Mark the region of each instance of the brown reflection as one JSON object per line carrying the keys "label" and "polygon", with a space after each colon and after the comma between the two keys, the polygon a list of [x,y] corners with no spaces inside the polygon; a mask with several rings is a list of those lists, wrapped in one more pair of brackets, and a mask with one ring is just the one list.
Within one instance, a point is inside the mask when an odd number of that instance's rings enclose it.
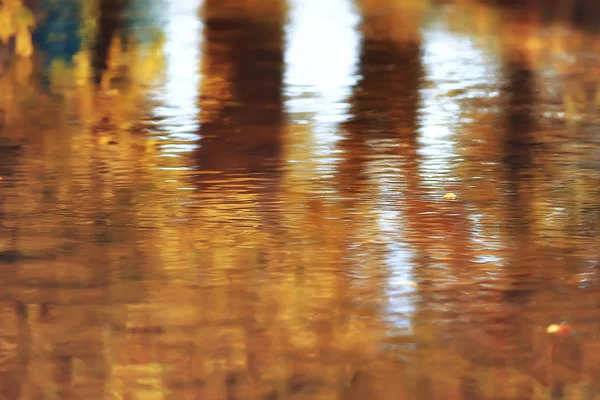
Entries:
{"label": "brown reflection", "polygon": [[534,143],[534,132],[538,127],[534,115],[536,102],[534,73],[524,58],[507,56],[508,60],[505,63],[505,101],[504,118],[505,118],[503,155],[502,159],[505,170],[505,197],[507,202],[505,209],[504,233],[508,245],[514,246],[515,251],[507,262],[510,285],[504,293],[505,300],[511,303],[523,304],[529,302],[533,293],[530,289],[535,285],[539,276],[529,275],[535,267],[538,251],[534,245],[532,226],[535,216],[532,196],[536,174],[534,167],[534,150],[540,146]]}
{"label": "brown reflection", "polygon": [[[356,183],[367,179],[365,167],[370,151],[370,143],[379,140],[390,139],[394,142],[407,145],[403,152],[409,164],[416,166],[417,117],[419,96],[418,91],[420,78],[422,75],[419,46],[415,43],[406,43],[400,44],[390,41],[373,40],[367,37],[363,40],[359,62],[359,73],[361,77],[349,101],[351,105],[350,119],[342,125],[348,133],[342,145],[346,152],[346,156],[340,168],[341,172],[340,177],[349,181],[342,183],[342,187],[353,190]],[[391,153],[397,156],[395,148]],[[356,191],[353,196],[361,196]]]}
{"label": "brown reflection", "polygon": [[567,1],[563,0],[530,0],[526,1],[518,0],[491,0],[483,3],[489,3],[503,8],[509,18],[523,22],[537,23],[540,22],[551,22],[562,21],[573,24],[576,27],[591,31],[598,31],[599,26],[600,8],[598,4],[595,0],[571,0]]}
{"label": "brown reflection", "polygon": [[[20,302],[9,303],[5,301],[0,304],[0,314],[4,322],[0,331],[0,383],[0,397],[8,399],[16,399],[28,394],[26,390],[29,377],[29,362],[31,355],[31,332],[28,320],[28,315],[27,305]],[[2,283],[6,283],[6,278],[5,276]]]}
{"label": "brown reflection", "polygon": [[[376,364],[359,368],[349,389],[353,394],[352,399],[370,397],[378,399],[407,398],[435,398],[430,378],[417,376],[413,383],[410,378],[419,367],[413,363],[404,367],[400,361],[388,363],[395,356],[406,356],[404,346],[396,346],[395,329],[383,323],[389,316],[381,308],[387,301],[384,295],[392,272],[385,260],[387,253],[386,247],[373,244],[374,237],[381,235],[378,216],[384,210],[400,210],[402,221],[385,217],[385,222],[400,227],[400,236],[393,240],[407,239],[418,255],[427,252],[427,236],[431,235],[430,226],[421,216],[428,207],[423,197],[428,191],[422,186],[419,168],[421,161],[418,151],[418,117],[420,106],[420,90],[424,73],[421,61],[421,39],[417,29],[419,13],[407,12],[401,14],[380,2],[362,1],[358,4],[363,14],[363,34],[358,69],[359,79],[349,100],[351,117],[341,125],[344,138],[339,144],[344,156],[339,166],[339,174],[336,184],[343,195],[346,220],[347,259],[361,260],[359,267],[350,264],[345,267],[363,276],[365,292],[355,291],[357,305],[371,305],[371,312],[365,320],[373,327],[373,336],[389,346],[380,356],[388,361],[381,364],[386,371],[395,371],[396,376],[378,372]],[[391,204],[384,194],[385,190],[394,193]],[[390,338],[381,334],[388,329],[392,333]],[[395,315],[394,318],[406,320],[409,316]],[[417,259],[417,269],[426,265]],[[396,172],[385,175],[390,167]],[[361,244],[355,248],[353,243]],[[420,270],[414,274],[420,276]]]}
{"label": "brown reflection", "polygon": [[262,172],[275,166],[280,155],[281,127],[283,120],[282,86],[283,78],[283,26],[285,15],[284,1],[278,0],[267,1],[270,12],[268,18],[253,11],[254,2],[239,7],[216,0],[208,0],[203,7],[205,40],[203,49],[202,78],[200,90],[200,133],[203,137],[198,155],[199,166],[205,171],[250,172]]}
{"label": "brown reflection", "polygon": [[402,2],[379,0],[355,0],[362,17],[362,29],[366,36],[372,40],[395,42],[397,44],[419,41],[419,32],[421,25],[430,6],[430,0]]}
{"label": "brown reflection", "polygon": [[196,189],[179,200],[187,205],[176,208],[183,223],[163,227],[169,244],[164,249],[163,258],[170,261],[160,284],[150,285],[139,282],[151,301],[145,304],[127,304],[120,310],[120,335],[118,347],[135,351],[124,351],[119,359],[120,369],[115,375],[115,386],[125,393],[143,393],[143,386],[132,384],[137,376],[155,379],[159,389],[169,392],[168,398],[245,399],[277,398],[288,390],[284,383],[290,373],[284,356],[289,326],[282,322],[286,305],[294,295],[294,284],[287,281],[281,231],[277,226],[279,206],[274,195],[281,155],[283,62],[283,28],[285,9],[282,0],[240,2],[204,1],[202,12],[204,22],[199,107],[200,139],[189,165],[195,172],[187,181]]}
{"label": "brown reflection", "polygon": [[[504,162],[506,168],[507,198],[510,202],[507,206],[507,214],[511,217],[505,222],[507,241],[515,244],[507,261],[511,287],[505,293],[506,302],[535,307],[541,304],[553,304],[552,308],[540,313],[527,314],[520,310],[521,320],[529,319],[529,327],[522,335],[528,350],[520,365],[523,371],[548,388],[552,398],[559,399],[568,397],[569,385],[581,383],[585,374],[593,374],[593,370],[586,365],[585,359],[596,359],[595,352],[582,354],[582,346],[593,346],[581,336],[553,337],[544,333],[541,328],[551,320],[576,318],[580,311],[570,303],[583,294],[575,288],[559,289],[555,292],[540,290],[545,284],[560,287],[575,273],[577,264],[581,264],[582,251],[575,255],[571,247],[581,246],[581,238],[574,240],[577,235],[573,230],[570,219],[559,218],[553,223],[549,223],[555,210],[562,208],[568,214],[577,215],[581,210],[581,204],[575,205],[578,192],[585,189],[576,182],[579,172],[570,169],[570,165],[580,163],[582,156],[578,150],[562,148],[561,142],[574,135],[587,147],[584,131],[574,125],[553,121],[540,121],[538,110],[544,106],[536,88],[536,72],[524,57],[515,53],[506,57],[505,72],[507,78],[505,115],[506,119]],[[567,186],[574,194],[551,204],[548,200],[554,191],[563,185]],[[550,240],[553,235],[561,240]]]}
{"label": "brown reflection", "polygon": [[[343,145],[346,151],[346,156],[341,167],[341,178],[360,182],[365,179],[364,166],[369,154],[369,144],[372,140],[383,139],[391,139],[405,144],[407,148],[403,149],[409,164],[415,166],[416,160],[417,116],[419,105],[419,96],[418,91],[423,73],[420,61],[420,40],[414,21],[403,29],[391,27],[401,26],[407,16],[394,13],[396,9],[376,1],[357,1],[363,17],[362,31],[364,36],[362,42],[359,63],[359,81],[355,87],[349,100],[351,117],[342,127],[348,132]],[[349,181],[342,183],[342,187],[353,188]],[[393,36],[399,31],[403,33],[400,37]]]}
{"label": "brown reflection", "polygon": [[98,23],[97,34],[94,43],[94,53],[92,61],[93,73],[94,80],[99,83],[103,74],[109,67],[109,49],[114,38],[122,26],[123,17],[122,13],[124,9],[127,0],[102,0],[98,2]]}
{"label": "brown reflection", "polygon": [[598,32],[600,25],[599,23],[600,19],[600,5],[595,0],[575,0],[572,4],[573,9],[572,14],[574,23],[579,26]]}
{"label": "brown reflection", "polygon": [[533,159],[533,153],[532,132],[535,128],[533,109],[535,103],[533,73],[525,61],[513,61],[507,63],[506,68],[507,80],[505,89],[507,101],[505,114],[506,118],[504,157],[504,163],[507,169],[507,181],[510,185],[509,192],[513,202],[510,208],[515,212],[512,225],[514,229],[513,233],[526,235],[530,225],[529,220],[532,213],[526,193],[531,190]]}
{"label": "brown reflection", "polygon": [[[344,157],[339,169],[340,190],[351,200],[347,207],[360,207],[361,203],[369,203],[372,194],[370,186],[377,183],[370,180],[372,172],[367,171],[375,153],[380,157],[387,157],[403,168],[410,183],[407,192],[417,193],[419,184],[417,171],[419,160],[417,152],[417,119],[420,99],[418,92],[423,74],[419,39],[418,34],[409,28],[402,37],[409,36],[408,40],[387,37],[381,38],[378,33],[382,26],[388,26],[402,22],[393,20],[399,15],[383,13],[371,15],[373,4],[359,2],[365,14],[363,25],[364,35],[361,46],[358,73],[360,77],[349,100],[351,117],[341,126],[346,134],[340,145],[344,152]],[[356,218],[360,218],[360,214],[356,214]]]}

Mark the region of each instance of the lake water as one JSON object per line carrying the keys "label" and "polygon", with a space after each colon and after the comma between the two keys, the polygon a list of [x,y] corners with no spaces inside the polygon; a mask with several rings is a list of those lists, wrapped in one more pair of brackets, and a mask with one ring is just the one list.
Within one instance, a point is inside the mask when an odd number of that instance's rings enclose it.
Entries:
{"label": "lake water", "polygon": [[[38,25],[31,59],[0,53],[0,315],[0,399],[76,399],[379,400],[600,398],[600,146],[599,41],[592,30],[560,22],[528,8],[497,8],[479,3],[364,0],[248,0],[243,2],[160,0],[119,2],[31,5],[46,19]],[[547,333],[547,326],[567,321],[569,332]],[[87,31],[93,46],[73,35]]]}

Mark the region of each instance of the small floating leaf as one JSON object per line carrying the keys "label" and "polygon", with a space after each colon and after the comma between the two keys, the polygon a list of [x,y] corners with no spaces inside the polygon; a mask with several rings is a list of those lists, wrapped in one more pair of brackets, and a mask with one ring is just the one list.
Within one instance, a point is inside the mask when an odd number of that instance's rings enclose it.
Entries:
{"label": "small floating leaf", "polygon": [[558,324],[552,324],[547,327],[546,332],[550,334],[554,334],[560,331],[560,325]]}
{"label": "small floating leaf", "polygon": [[573,329],[571,325],[565,322],[561,322],[560,324],[552,324],[547,327],[546,332],[549,334],[554,334],[556,335],[565,337],[570,335],[573,333]]}
{"label": "small floating leaf", "polygon": [[442,197],[446,200],[455,200],[457,197],[457,195],[453,193],[447,193]]}

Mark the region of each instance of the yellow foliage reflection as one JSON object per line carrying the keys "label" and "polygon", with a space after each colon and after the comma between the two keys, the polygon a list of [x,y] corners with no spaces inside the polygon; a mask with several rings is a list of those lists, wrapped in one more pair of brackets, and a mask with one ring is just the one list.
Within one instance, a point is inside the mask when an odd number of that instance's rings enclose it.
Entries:
{"label": "yellow foliage reflection", "polygon": [[0,42],[4,44],[8,43],[9,39],[14,37],[16,42],[16,46],[15,50],[18,55],[24,57],[30,57],[33,52],[33,48],[31,36],[31,29],[35,26],[35,22],[33,14],[29,8],[23,5],[22,0],[4,0],[0,5]]}

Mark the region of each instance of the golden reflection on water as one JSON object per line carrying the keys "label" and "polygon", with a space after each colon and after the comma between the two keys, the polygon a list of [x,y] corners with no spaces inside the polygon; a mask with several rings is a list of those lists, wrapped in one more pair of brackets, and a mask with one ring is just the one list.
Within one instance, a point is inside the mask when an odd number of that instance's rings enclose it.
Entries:
{"label": "golden reflection on water", "polygon": [[[539,26],[529,20],[494,24],[508,11],[459,1],[457,6],[375,1],[247,1],[233,4],[207,0],[199,7],[193,2],[167,2],[149,11],[152,29],[121,34],[112,13],[103,17],[113,36],[105,40],[107,59],[98,61],[88,48],[78,52],[74,64],[56,60],[46,69],[39,66],[43,55],[17,59],[0,73],[0,260],[1,264],[0,399],[365,399],[594,398],[598,380],[597,323],[598,193],[595,80],[586,74],[597,62],[588,50],[597,46],[595,36],[578,32],[571,47],[564,32],[576,31],[563,25]],[[566,318],[574,327],[577,336],[548,336],[545,327]],[[141,31],[152,33],[150,42],[133,37]],[[449,191],[458,194],[454,201],[443,197]],[[97,86],[85,78],[101,75]],[[525,32],[523,41],[515,40],[514,32]]]}

